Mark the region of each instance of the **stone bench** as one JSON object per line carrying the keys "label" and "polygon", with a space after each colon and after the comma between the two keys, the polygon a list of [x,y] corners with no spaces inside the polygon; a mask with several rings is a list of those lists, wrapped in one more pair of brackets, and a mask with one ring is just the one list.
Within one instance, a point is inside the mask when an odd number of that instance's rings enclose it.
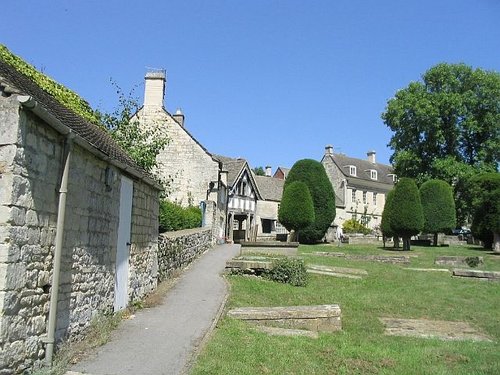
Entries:
{"label": "stone bench", "polygon": [[306,329],[314,331],[333,332],[341,330],[341,311],[339,305],[334,304],[330,305],[297,306],[277,307],[247,307],[230,310],[227,315],[233,318],[262,325],[266,325],[285,328]]}
{"label": "stone bench", "polygon": [[491,280],[500,281],[500,272],[490,271],[475,270],[465,269],[454,269],[453,272],[453,276],[462,277],[476,278],[480,279]]}
{"label": "stone bench", "polygon": [[479,263],[477,264],[483,264],[483,257],[479,256],[480,257],[476,257],[454,256],[438,256],[435,260],[435,264],[439,265],[458,266],[468,265],[467,260],[467,259],[474,258],[478,258]]}

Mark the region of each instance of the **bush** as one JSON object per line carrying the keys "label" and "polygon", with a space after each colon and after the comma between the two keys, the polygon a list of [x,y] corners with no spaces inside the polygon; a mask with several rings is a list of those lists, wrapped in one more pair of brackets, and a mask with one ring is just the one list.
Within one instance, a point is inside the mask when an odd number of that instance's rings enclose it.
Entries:
{"label": "bush", "polygon": [[349,219],[343,223],[343,232],[346,233],[360,233],[366,235],[366,234],[370,234],[372,232],[369,228],[365,226],[359,221],[355,219]]}
{"label": "bush", "polygon": [[306,286],[308,281],[308,277],[305,265],[303,259],[289,258],[281,258],[274,261],[273,260],[272,269],[266,272],[265,277],[273,281],[284,283],[288,283],[295,286]]}
{"label": "bush", "polygon": [[311,225],[314,221],[314,209],[312,197],[306,184],[300,181],[295,181],[288,185],[284,190],[283,195],[279,209],[278,216],[279,222],[289,231],[293,230],[297,231]]}
{"label": "bush", "polygon": [[380,226],[381,231],[384,237],[390,238],[395,236],[395,233],[391,226],[392,205],[392,201],[394,194],[394,189],[389,191],[386,197],[386,201],[385,203]]}
{"label": "bush", "polygon": [[200,208],[191,206],[185,208],[175,203],[166,200],[160,201],[159,229],[160,233],[200,227],[201,225],[202,216]]}
{"label": "bush", "polygon": [[299,231],[299,241],[302,243],[315,243],[321,240],[335,217],[335,197],[333,189],[329,179],[323,166],[320,162],[310,159],[304,159],[296,162],[289,172],[285,183],[285,187],[295,181],[301,181],[305,183],[309,189],[313,201],[314,209],[314,222],[307,227]]}

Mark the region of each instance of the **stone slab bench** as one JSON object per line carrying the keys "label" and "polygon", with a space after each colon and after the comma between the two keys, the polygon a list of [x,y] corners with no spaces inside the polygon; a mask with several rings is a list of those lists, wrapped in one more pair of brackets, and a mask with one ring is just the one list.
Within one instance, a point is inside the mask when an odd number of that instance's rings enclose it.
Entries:
{"label": "stone slab bench", "polygon": [[272,254],[290,256],[294,256],[298,254],[298,250],[299,242],[291,242],[269,241],[261,241],[259,242],[241,242],[240,255],[250,254],[254,253],[261,254]]}
{"label": "stone slab bench", "polygon": [[475,270],[465,269],[454,269],[453,272],[453,276],[460,277],[465,277],[482,279],[489,280],[500,281],[500,272],[490,271]]}
{"label": "stone slab bench", "polygon": [[227,315],[233,318],[262,325],[266,325],[284,328],[302,329],[306,329],[314,331],[333,332],[341,330],[341,310],[338,304],[332,304],[330,305],[296,306],[278,307],[247,307],[230,310]]}
{"label": "stone slab bench", "polygon": [[272,267],[272,262],[268,261],[254,260],[238,259],[234,259],[226,262],[226,269],[258,270],[270,270]]}
{"label": "stone slab bench", "polygon": [[437,256],[435,260],[435,264],[440,265],[456,266],[460,266],[467,265],[468,267],[467,260],[469,258],[478,258],[479,262],[479,264],[483,264],[483,257],[475,257],[455,256]]}

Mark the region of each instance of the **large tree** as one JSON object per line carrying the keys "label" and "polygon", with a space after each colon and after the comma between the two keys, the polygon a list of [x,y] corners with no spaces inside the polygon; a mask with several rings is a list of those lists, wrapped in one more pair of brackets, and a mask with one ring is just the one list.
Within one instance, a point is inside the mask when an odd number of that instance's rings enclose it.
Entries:
{"label": "large tree", "polygon": [[320,162],[310,159],[302,159],[295,163],[289,172],[286,180],[284,189],[290,184],[295,181],[303,181],[308,187],[313,200],[315,219],[313,223],[307,227],[299,231],[299,238],[301,243],[315,243],[321,240],[335,217],[335,197],[333,188],[323,166]]}
{"label": "large tree", "polygon": [[389,100],[385,111],[382,115],[383,122],[394,132],[389,144],[394,151],[391,160],[398,176],[415,178],[419,184],[431,178],[443,179],[454,186],[459,223],[466,221],[471,213],[470,198],[464,188],[467,178],[479,171],[497,171],[500,152],[500,74],[496,72],[474,69],[464,64],[450,64],[442,63],[431,68],[422,77],[421,81],[411,83],[405,88],[397,92],[393,98]]}
{"label": "large tree", "polygon": [[[288,231],[296,233],[301,230],[312,224],[315,218],[313,201],[309,189],[306,184],[300,181],[295,181],[286,186],[284,190],[279,209],[278,216],[279,221]],[[290,239],[293,239],[291,235]]]}
{"label": "large tree", "polygon": [[496,253],[500,253],[500,173],[486,173],[474,177],[471,184],[471,188],[475,197],[474,204],[475,210],[472,228],[474,236],[482,240],[486,248],[493,248]]}
{"label": "large tree", "polygon": [[420,188],[420,194],[424,217],[424,232],[430,233],[434,234],[434,246],[437,246],[437,238],[438,234],[452,229],[456,226],[456,220],[455,205],[453,197],[453,192],[451,187],[446,181],[433,179],[425,182]]}
{"label": "large tree", "polygon": [[401,178],[395,186],[391,204],[391,208],[390,225],[393,231],[403,239],[403,250],[410,250],[410,237],[417,234],[423,229],[424,219],[419,191],[414,180],[409,178]]}

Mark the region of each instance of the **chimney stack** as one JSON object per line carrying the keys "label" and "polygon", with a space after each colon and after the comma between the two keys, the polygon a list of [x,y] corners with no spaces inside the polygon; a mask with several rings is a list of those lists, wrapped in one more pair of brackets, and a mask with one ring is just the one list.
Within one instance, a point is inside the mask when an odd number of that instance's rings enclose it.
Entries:
{"label": "chimney stack", "polygon": [[325,155],[333,155],[333,146],[331,145],[326,145],[325,148]]}
{"label": "chimney stack", "polygon": [[173,116],[174,119],[183,127],[184,127],[184,119],[185,117],[180,108],[178,108]]}
{"label": "chimney stack", "polygon": [[271,175],[272,171],[271,166],[266,166],[265,169],[265,176],[270,177],[271,177]]}
{"label": "chimney stack", "polygon": [[146,73],[145,80],[144,107],[148,107],[163,108],[163,104],[165,91],[166,73],[162,68],[158,70],[151,70]]}
{"label": "chimney stack", "polygon": [[373,149],[372,151],[367,152],[368,160],[370,162],[374,164],[376,163],[376,153]]}

